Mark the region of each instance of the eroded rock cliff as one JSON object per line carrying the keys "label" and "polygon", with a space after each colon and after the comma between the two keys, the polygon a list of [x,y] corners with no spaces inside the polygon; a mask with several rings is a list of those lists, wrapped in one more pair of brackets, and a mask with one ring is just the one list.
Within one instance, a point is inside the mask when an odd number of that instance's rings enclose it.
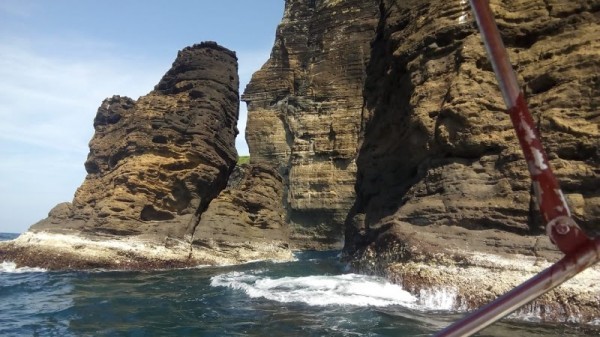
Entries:
{"label": "eroded rock cliff", "polygon": [[237,159],[234,143],[237,132],[236,124],[238,115],[238,89],[237,60],[234,53],[213,43],[205,43],[181,50],[173,65],[152,92],[136,101],[125,97],[113,96],[102,103],[94,120],[95,133],[90,143],[90,151],[85,165],[88,175],[77,192],[66,216],[67,220],[52,227],[53,217],[33,226],[32,230],[46,230],[53,227],[63,229],[75,226],[77,230],[121,235],[150,234],[183,239],[186,233],[191,234],[197,224],[199,216],[225,186]]}
{"label": "eroded rock cliff", "polygon": [[[284,248],[285,234],[278,235],[279,242],[275,245],[258,243],[250,248],[241,247],[234,252],[224,253],[219,250],[219,244],[230,246],[234,242],[255,240],[259,233],[246,237],[246,231],[238,226],[236,218],[242,211],[214,222],[214,205],[206,219],[200,219],[210,204],[225,188],[237,161],[235,145],[239,104],[237,62],[235,53],[212,42],[206,42],[181,50],[171,68],[149,94],[136,100],[117,96],[106,99],[100,107],[94,120],[95,133],[89,145],[90,151],[85,166],[88,174],[71,203],[60,204],[51,211],[48,218],[36,224],[7,248],[0,248],[3,257],[25,265],[34,265],[57,269],[98,267],[121,268],[149,268],[204,264],[236,263],[263,258],[291,258],[290,251]],[[261,191],[265,192],[264,200],[242,200],[256,207],[250,211],[259,213],[281,199],[277,176],[266,176],[258,193],[248,195],[258,198]],[[268,217],[259,221],[258,228],[268,221],[268,227],[286,233],[283,224]],[[217,244],[207,247],[204,243],[211,240]],[[275,215],[280,207],[273,205]],[[261,205],[266,199],[270,204]]]}
{"label": "eroded rock cliff", "polygon": [[277,30],[275,41],[270,58],[262,68],[254,74],[242,98],[248,105],[248,120],[246,135],[253,163],[265,163],[277,168],[285,181],[285,205],[292,228],[291,233],[294,245],[298,247],[324,247],[340,245],[343,238],[343,222],[354,200],[354,189],[356,170],[355,160],[363,102],[362,93],[370,51],[369,43],[374,36],[378,16],[377,1],[287,0],[283,19]]}
{"label": "eroded rock cliff", "polygon": [[[492,71],[466,1],[406,1],[384,0],[380,4],[380,24],[372,47],[365,88],[364,134],[357,162],[357,200],[348,218],[345,249],[359,270],[383,274],[417,293],[447,287],[456,292],[457,304],[465,309],[475,307],[506,291],[550,261],[556,261],[560,256],[542,233],[534,203],[530,180]],[[600,139],[598,110],[600,57],[600,2],[596,1],[490,1],[502,34],[527,95],[552,164],[572,207],[576,220],[592,234],[598,235],[600,183]],[[535,303],[544,319],[569,319],[590,322],[600,311],[598,301],[599,287],[588,279],[589,284],[579,287],[571,283]],[[591,280],[599,274],[593,270]],[[529,261],[522,265],[516,261]]]}
{"label": "eroded rock cliff", "polygon": [[[345,255],[357,271],[384,275],[419,296],[438,291],[454,297],[456,309],[471,309],[496,297],[561,257],[545,236],[537,215],[530,180],[513,131],[466,0],[436,1],[412,0],[288,0],[269,61],[253,77],[243,96],[249,111],[247,133],[253,165],[239,167],[230,178],[235,158],[233,143],[237,113],[237,79],[234,54],[210,43],[182,50],[177,61],[152,93],[136,101],[116,96],[103,103],[94,122],[96,130],[86,165],[89,175],[71,204],[62,204],[53,209],[50,216],[13,244],[16,255],[45,263],[49,255],[22,247],[69,241],[70,254],[82,256],[73,266],[173,266],[193,263],[234,263],[257,258],[290,258],[285,239],[290,235],[293,247],[327,248],[339,244],[345,230]],[[592,235],[600,234],[600,138],[598,109],[600,93],[600,2],[556,0],[512,1],[492,0],[492,6],[553,165],[578,222]],[[531,305],[527,310],[543,319],[588,322],[599,314],[600,272],[597,267]],[[81,231],[96,234],[83,243],[59,236]],[[139,241],[139,237],[159,240]]]}

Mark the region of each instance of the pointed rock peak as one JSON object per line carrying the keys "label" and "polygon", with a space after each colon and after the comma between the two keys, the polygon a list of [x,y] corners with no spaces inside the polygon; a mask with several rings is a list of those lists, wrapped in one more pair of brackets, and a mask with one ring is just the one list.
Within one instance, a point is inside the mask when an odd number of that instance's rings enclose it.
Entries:
{"label": "pointed rock peak", "polygon": [[192,89],[198,84],[193,81],[212,81],[228,85],[230,91],[235,91],[237,96],[239,84],[237,72],[238,71],[237,56],[234,52],[213,42],[209,41],[187,47],[179,51],[176,59],[173,63],[171,69],[168,70],[154,90],[164,94],[174,94]]}

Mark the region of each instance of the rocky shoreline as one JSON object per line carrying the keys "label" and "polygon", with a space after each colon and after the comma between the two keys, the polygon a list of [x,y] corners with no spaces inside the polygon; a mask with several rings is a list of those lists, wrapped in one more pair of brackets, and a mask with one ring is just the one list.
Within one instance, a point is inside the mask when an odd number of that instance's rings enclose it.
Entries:
{"label": "rocky shoreline", "polygon": [[[390,217],[383,220],[390,229],[381,233],[368,245],[344,251],[344,258],[355,272],[381,276],[399,285],[417,297],[438,298],[439,305],[445,309],[461,312],[474,310],[504,294],[553,264],[564,256],[549,240],[545,235],[520,235],[495,229],[468,230],[460,226],[437,225],[421,226],[416,230],[411,224]],[[600,275],[600,266],[596,265],[515,312],[512,317],[543,322],[561,322],[597,325],[600,308],[600,284],[596,281]]]}
{"label": "rocky shoreline", "polygon": [[148,270],[182,268],[205,266],[220,266],[241,264],[259,260],[284,261],[293,261],[293,255],[283,242],[257,243],[251,241],[234,243],[216,242],[211,246],[196,245],[173,238],[166,238],[160,242],[148,236],[133,236],[127,237],[111,235],[86,235],[81,233],[61,234],[42,232],[26,232],[14,240],[0,243],[0,255],[4,261],[14,262],[19,267],[24,266],[44,268],[50,270],[79,270],[96,269],[119,270]]}
{"label": "rocky shoreline", "polygon": [[[434,253],[428,252],[419,252],[413,248],[411,258],[398,258],[398,247],[383,250],[379,247],[373,246],[348,259],[353,270],[360,273],[382,276],[394,283],[398,284],[421,300],[433,301],[433,306],[446,310],[465,312],[474,310],[492,301],[549,267],[561,257],[560,251],[538,256],[503,252],[490,253],[477,250],[453,249]],[[600,276],[600,266],[597,265],[589,268],[572,279],[516,311],[510,317],[518,320],[593,325],[599,325],[600,285],[597,281]],[[541,236],[539,240],[548,240]]]}
{"label": "rocky shoreline", "polygon": [[[294,260],[293,252],[286,243],[276,241],[259,243],[250,241],[233,243],[213,242],[212,246],[194,244],[171,238],[158,242],[148,237],[139,236],[127,237],[107,235],[99,236],[90,236],[79,233],[61,234],[42,232],[28,232],[11,241],[0,242],[0,255],[4,261],[14,262],[17,266],[33,266],[50,270],[153,270],[235,265],[262,260],[266,261],[285,262]],[[428,307],[437,307],[441,310],[464,312],[476,309],[510,290],[549,266],[560,257],[560,252],[551,251],[535,256],[516,253],[484,253],[476,249],[470,250],[453,249],[442,252],[422,252],[417,249],[393,247],[385,250],[383,245],[373,246],[346,260],[353,272],[381,276],[401,286],[416,297],[419,302],[427,302]],[[512,314],[512,319],[534,321],[594,325],[598,325],[598,304],[600,300],[600,266],[594,266]],[[411,258],[399,258],[400,251],[410,252]]]}
{"label": "rocky shoreline", "polygon": [[[357,269],[367,274],[372,267],[378,270],[377,275],[381,275],[393,282],[401,285],[415,296],[438,299],[440,304],[449,301],[454,304],[449,310],[463,312],[474,310],[511,290],[552,264],[529,256],[515,255],[511,257],[469,252],[456,252],[465,256],[462,263],[447,263],[435,261],[421,262],[395,263],[383,266],[371,266]],[[600,299],[600,287],[597,282],[600,272],[600,268],[593,266],[569,281],[516,311],[510,316],[516,319],[532,321],[598,325],[598,303]]]}

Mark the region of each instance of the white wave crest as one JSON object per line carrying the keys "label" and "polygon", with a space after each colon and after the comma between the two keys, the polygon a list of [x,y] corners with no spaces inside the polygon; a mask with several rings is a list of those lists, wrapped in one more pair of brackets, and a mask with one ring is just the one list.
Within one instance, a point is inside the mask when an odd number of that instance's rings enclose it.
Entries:
{"label": "white wave crest", "polygon": [[365,306],[385,306],[394,305],[413,306],[417,299],[397,285],[390,283],[381,278],[370,276],[351,274],[328,276],[316,276],[272,278],[264,276],[240,272],[233,272],[211,277],[211,286],[215,287],[219,286],[242,290],[251,298],[263,298],[284,303],[297,302],[315,306],[340,305]]}
{"label": "white wave crest", "polygon": [[419,291],[418,309],[426,311],[428,310],[445,311],[464,311],[464,308],[457,308],[456,306],[458,294],[457,290],[453,289],[446,288],[434,289],[436,290],[428,289],[423,289]]}
{"label": "white wave crest", "polygon": [[31,267],[23,267],[17,268],[16,263],[8,261],[3,261],[0,265],[0,273],[29,273],[42,272],[46,272],[47,270],[43,268]]}

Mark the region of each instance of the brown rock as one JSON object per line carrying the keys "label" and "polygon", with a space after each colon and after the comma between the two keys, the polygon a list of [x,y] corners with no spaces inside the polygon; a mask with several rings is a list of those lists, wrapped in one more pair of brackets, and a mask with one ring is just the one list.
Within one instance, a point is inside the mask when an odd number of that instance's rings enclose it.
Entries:
{"label": "brown rock", "polygon": [[377,1],[321,1],[287,0],[283,19],[277,30],[275,43],[269,60],[253,77],[242,98],[248,105],[248,122],[246,135],[253,163],[268,163],[279,170],[286,186],[285,203],[291,225],[291,233],[294,246],[316,248],[339,246],[342,239],[344,219],[354,200],[355,158],[363,104],[362,89],[366,75],[365,68],[369,58],[369,42],[373,37],[377,19]]}
{"label": "brown rock", "polygon": [[[225,187],[236,163],[237,155],[234,145],[239,106],[237,60],[234,53],[212,42],[207,42],[181,50],[170,69],[151,93],[135,101],[130,98],[115,96],[103,102],[94,121],[95,134],[90,143],[90,152],[85,165],[88,175],[76,193],[73,202],[60,204],[51,211],[48,218],[34,225],[29,231],[12,242],[0,244],[0,256],[19,265],[39,266],[51,269],[83,269],[87,268],[142,269],[168,268],[206,264],[232,264],[259,259],[292,259],[291,253],[287,246],[287,233],[281,203],[283,187],[277,173],[260,166],[248,168],[248,177],[243,178],[239,190],[227,190],[211,203]],[[207,247],[206,241],[219,241],[219,246]]]}
{"label": "brown rock", "polygon": [[[560,256],[544,235],[534,204],[529,176],[495,79],[466,1],[405,1],[383,0],[377,38],[373,41],[365,88],[364,134],[357,162],[357,200],[348,218],[345,250],[359,270],[379,273],[395,280],[405,280],[405,286],[414,292],[438,287],[462,276],[458,290],[466,308],[476,307],[520,282],[508,266],[482,265],[474,255],[503,256],[516,263],[526,255],[534,258],[526,275],[532,276],[547,261],[556,261]],[[491,1],[513,63],[524,86],[554,169],[572,206],[575,219],[592,235],[599,235],[600,151],[598,120],[600,29],[598,1]],[[597,290],[581,291],[563,287],[551,296],[571,299],[567,306],[562,302],[553,307],[547,302],[536,302],[555,312],[544,317],[550,320],[565,320],[564,314],[579,307],[582,322],[598,314]],[[469,273],[476,268],[487,268],[490,278],[476,279]],[[480,292],[501,278],[506,285],[488,293]],[[441,271],[458,266],[457,272],[445,274]],[[592,277],[587,279],[587,286],[593,286]]]}
{"label": "brown rock", "polygon": [[[357,201],[354,214],[364,214],[365,227],[372,226],[388,216],[417,225],[443,224],[475,229],[495,228],[523,235],[539,233],[539,225],[534,221],[537,211],[530,206],[531,195],[530,180],[508,117],[478,34],[471,21],[467,6],[456,2],[415,2],[408,5],[385,0],[382,7],[386,14],[374,43],[365,91],[366,98],[365,133],[358,161]],[[600,66],[595,53],[586,46],[598,45],[598,18],[591,14],[598,9],[584,2],[555,7],[560,11],[549,10],[540,2],[502,4],[492,3],[512,58],[530,97],[532,113],[538,121],[551,161],[567,195],[573,204],[577,221],[591,231],[598,218],[595,203],[598,198],[600,179],[597,168],[600,158],[594,94],[600,91],[594,75]],[[566,119],[571,127],[560,124]]]}
{"label": "brown rock", "polygon": [[121,235],[148,235],[162,241],[166,237],[183,239],[186,233],[191,236],[198,221],[199,216],[226,185],[229,174],[234,167],[237,155],[234,145],[238,112],[238,92],[237,61],[234,53],[214,43],[204,43],[181,50],[174,64],[152,92],[136,101],[125,97],[113,96],[102,103],[94,120],[95,135],[90,142],[90,152],[85,165],[88,175],[76,194],[71,206],[60,205],[60,213],[55,209],[47,219],[33,226],[30,230],[59,232],[70,228],[89,233],[103,233]]}

